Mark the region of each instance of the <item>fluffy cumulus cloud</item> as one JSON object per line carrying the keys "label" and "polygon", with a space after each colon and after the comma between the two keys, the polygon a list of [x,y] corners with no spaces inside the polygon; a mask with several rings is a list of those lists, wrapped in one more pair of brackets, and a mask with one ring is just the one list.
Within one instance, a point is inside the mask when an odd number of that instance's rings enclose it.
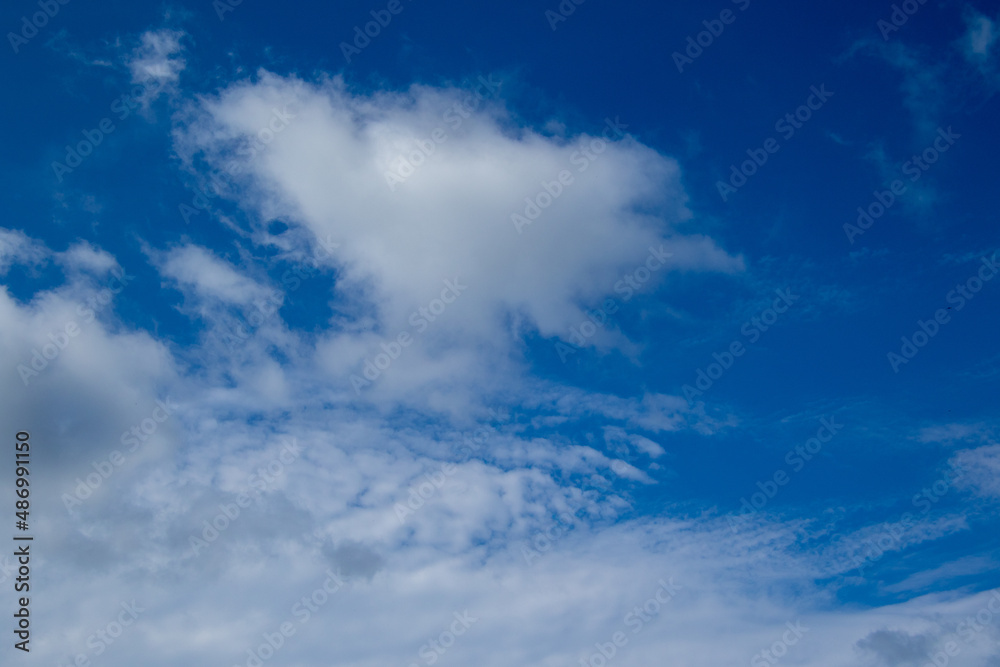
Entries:
{"label": "fluffy cumulus cloud", "polygon": [[336,332],[318,344],[321,360],[336,374],[403,334],[417,339],[382,385],[398,384],[410,391],[424,379],[483,374],[491,354],[503,356],[526,332],[563,338],[586,317],[584,310],[615,290],[616,284],[638,271],[650,292],[670,272],[740,272],[744,263],[696,229],[681,186],[679,164],[636,141],[611,118],[603,130],[566,139],[547,136],[515,124],[501,104],[491,103],[470,114],[469,91],[415,86],[404,92],[365,94],[350,91],[339,78],[313,83],[260,71],[254,81],[236,83],[191,112],[192,120],[177,130],[179,153],[193,166],[212,171],[215,185],[251,206],[262,224],[277,218],[321,239],[332,238],[340,245],[331,259],[338,272],[340,295],[372,316],[371,332]]}

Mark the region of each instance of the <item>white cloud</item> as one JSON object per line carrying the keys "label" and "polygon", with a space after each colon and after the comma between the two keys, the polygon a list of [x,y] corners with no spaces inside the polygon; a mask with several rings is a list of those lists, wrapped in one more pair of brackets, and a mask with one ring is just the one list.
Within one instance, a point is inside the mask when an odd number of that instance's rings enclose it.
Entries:
{"label": "white cloud", "polygon": [[[558,140],[515,129],[499,107],[468,118],[395,193],[385,185],[385,167],[433,130],[459,92],[416,87],[407,93],[357,97],[336,80],[313,85],[264,73],[257,84],[236,84],[206,104],[196,122],[178,128],[178,149],[189,162],[203,149],[214,169],[240,166],[231,194],[262,224],[277,216],[312,235],[338,240],[333,315],[324,334],[290,332],[276,314],[236,351],[196,345],[185,349],[114,322],[115,302],[85,324],[80,309],[94,293],[81,275],[22,306],[0,290],[0,350],[5,358],[26,361],[72,320],[83,328],[26,388],[15,372],[0,376],[1,421],[32,432],[50,492],[37,499],[49,594],[36,610],[39,626],[60,628],[37,647],[39,662],[73,662],[91,634],[116,618],[122,601],[137,600],[145,615],[105,657],[108,665],[239,664],[287,619],[296,627],[274,662],[319,665],[334,652],[344,664],[375,666],[424,662],[420,649],[467,609],[477,623],[446,652],[453,665],[576,665],[620,630],[629,634],[615,665],[659,665],[667,654],[680,665],[746,664],[799,620],[810,629],[786,664],[856,665],[858,643],[881,655],[897,655],[882,629],[937,639],[986,597],[944,593],[870,610],[834,605],[834,591],[815,582],[832,568],[800,547],[803,524],[760,519],[760,531],[736,535],[716,516],[622,519],[633,510],[630,482],[657,482],[654,465],[679,434],[711,436],[735,423],[675,396],[647,392],[626,399],[531,379],[517,353],[526,330],[558,338],[661,242],[674,256],[657,278],[671,271],[739,272],[744,264],[698,230],[686,205],[677,163],[630,139],[612,143],[525,231],[517,235],[509,217],[563,168],[574,168],[571,155],[586,137]],[[257,267],[237,266],[191,243],[148,253],[155,267],[205,314],[245,305],[269,292],[268,280]],[[439,297],[445,279],[469,285],[369,391],[388,398],[381,412],[350,393],[345,376],[401,331],[413,332],[410,315]],[[91,474],[167,394],[180,408],[70,516],[60,496]],[[295,437],[303,452],[273,477],[258,503],[242,509],[196,558],[190,544],[278,454],[285,437]],[[499,396],[536,417],[531,431],[518,420],[498,424],[471,460],[456,456],[487,396]],[[328,568],[339,567],[348,581],[305,625],[292,615],[295,603],[321,586]],[[663,579],[675,581],[681,592],[634,632],[628,614],[654,597]],[[915,528],[901,548],[967,529],[961,517],[948,516]],[[394,508],[448,462],[455,466],[403,523]],[[60,257],[70,266],[100,270],[111,256],[77,245]],[[16,232],[0,237],[18,258],[39,244]],[[962,647],[969,662],[990,652],[989,633]],[[596,444],[602,436],[632,461],[619,468]],[[580,422],[594,422],[594,443],[571,437]],[[290,251],[286,244],[257,230],[254,239]],[[393,410],[396,401],[423,402],[421,411]],[[0,480],[0,496],[12,497],[10,477]],[[881,528],[867,527],[854,538],[874,537]],[[524,546],[539,556],[526,563]]]}
{"label": "white cloud", "polygon": [[985,423],[950,423],[931,426],[920,429],[917,437],[920,442],[936,442],[946,444],[951,444],[964,441],[981,441],[990,437],[991,430]]}
{"label": "white cloud", "polygon": [[87,271],[99,275],[104,275],[117,265],[115,258],[104,250],[95,247],[87,241],[81,241],[72,245],[64,253],[59,253],[58,262],[68,269],[74,271]]}
{"label": "white cloud", "polygon": [[145,107],[162,92],[174,90],[179,81],[180,75],[187,65],[183,56],[185,49],[183,41],[188,36],[182,31],[163,28],[144,32],[140,37],[140,43],[125,58],[125,62],[131,74],[132,83],[145,85],[140,101]]}
{"label": "white cloud", "polygon": [[22,264],[30,266],[34,266],[45,261],[51,253],[45,245],[28,237],[23,231],[0,228],[0,275],[6,274],[10,267],[16,264]]}
{"label": "white cloud", "polygon": [[232,265],[217,257],[208,249],[194,245],[184,245],[172,249],[157,257],[158,268],[163,276],[177,282],[181,287],[189,289],[200,298],[214,299],[233,304],[246,304],[265,297],[269,290],[260,284],[237,271]]}
{"label": "white cloud", "polygon": [[[985,596],[935,595],[875,609],[830,608],[831,592],[815,584],[823,564],[799,549],[800,526],[776,523],[763,527],[769,537],[733,532],[715,516],[621,520],[631,510],[626,481],[620,490],[600,482],[611,460],[593,448],[552,436],[526,435],[516,418],[498,420],[479,457],[458,461],[453,454],[464,439],[455,419],[427,416],[384,418],[324,390],[322,370],[290,364],[278,369],[257,347],[248,347],[253,374],[232,376],[223,388],[212,373],[228,368],[223,358],[210,370],[185,371],[166,346],[144,333],[108,330],[100,319],[84,324],[77,311],[87,286],[70,283],[22,305],[0,293],[0,347],[6,359],[24,359],[73,318],[84,329],[26,389],[12,372],[0,377],[1,418],[42,444],[36,461],[53,493],[38,496],[36,511],[48,519],[35,533],[47,544],[46,576],[58,584],[37,610],[39,621],[62,632],[37,647],[39,661],[71,663],[78,653],[94,656],[86,639],[117,618],[123,601],[143,608],[140,617],[103,656],[109,667],[138,663],[158,667],[194,660],[238,665],[286,620],[296,627],[275,658],[294,665],[327,660],[333,645],[344,663],[368,666],[423,663],[419,651],[466,610],[477,620],[445,655],[456,664],[540,666],[577,663],[621,630],[630,638],[614,661],[624,667],[654,664],[666,653],[687,664],[744,664],[779,638],[791,621],[809,629],[788,657],[804,664],[857,665],[854,645],[886,627],[937,638],[986,602]],[[661,442],[682,430],[716,431],[720,426],[673,397],[654,395],[628,399],[542,385],[525,392],[531,413],[562,418],[562,426],[599,415],[608,427],[597,430],[653,457],[659,452],[639,431],[657,433]],[[158,397],[176,401],[178,408],[71,516],[60,499],[123,444],[120,436],[149,417]],[[202,248],[187,246],[170,255],[200,299],[240,296],[247,288]],[[229,522],[198,557],[192,556],[191,535],[202,536],[206,522],[231,509],[254,475],[276,458],[288,437],[294,437],[302,452],[273,476],[260,498]],[[322,585],[328,568],[340,568],[346,583],[304,623],[292,606]],[[456,468],[402,524],[393,509],[449,459]],[[677,594],[639,625],[627,614],[656,596],[662,579],[679,586]],[[990,634],[962,646],[969,660],[988,655]],[[12,495],[10,478],[0,480],[0,494]],[[627,472],[639,482],[646,473],[635,466]]]}
{"label": "white cloud", "polygon": [[973,62],[981,62],[987,59],[997,39],[997,26],[993,20],[969,7],[965,13],[967,29],[962,41],[966,58]]}
{"label": "white cloud", "polygon": [[[380,343],[407,331],[418,339],[368,393],[386,397],[412,395],[416,387],[438,381],[461,385],[464,376],[482,376],[511,353],[524,331],[535,330],[548,337],[569,337],[569,328],[585,319],[584,308],[613,293],[617,282],[644,265],[652,247],[674,254],[645,287],[651,294],[662,276],[673,271],[739,272],[744,268],[742,259],[725,253],[709,236],[681,231],[694,226],[681,183],[678,163],[627,137],[594,146],[602,152],[591,161],[577,150],[595,139],[585,135],[564,140],[513,127],[501,105],[487,105],[456,126],[445,121],[447,111],[466,96],[459,90],[414,86],[404,93],[355,94],[337,78],[314,84],[261,71],[253,83],[236,83],[203,104],[194,119],[177,129],[178,152],[190,166],[221,172],[240,202],[265,221],[276,218],[341,244],[335,255],[339,297],[373,309],[375,333],[338,332],[319,342],[320,359],[339,373],[358,368],[366,356],[342,357],[345,350],[377,355]],[[565,169],[574,179],[520,235],[510,216],[525,213],[526,198],[536,198]],[[391,191],[385,174],[432,136],[437,127],[445,136],[422,166]],[[456,301],[431,317],[421,315],[447,287],[448,282],[464,285]],[[416,320],[426,320],[426,330],[415,331]],[[203,153],[208,165],[195,160]]]}
{"label": "white cloud", "polygon": [[966,62],[977,69],[982,76],[990,94],[995,93],[1000,87],[1000,73],[998,69],[997,50],[996,46],[999,33],[996,18],[991,18],[979,12],[970,6],[966,6],[963,16],[966,24],[966,32],[957,41],[957,46]]}
{"label": "white cloud", "polygon": [[956,467],[963,470],[966,474],[957,482],[963,486],[971,489],[978,495],[994,499],[1000,499],[1000,443],[976,448],[961,450],[955,454],[951,463]]}
{"label": "white cloud", "polygon": [[665,450],[657,443],[641,435],[628,433],[625,429],[615,426],[606,426],[604,430],[604,440],[618,455],[626,455],[630,453],[629,444],[652,458],[657,458],[665,454]]}
{"label": "white cloud", "polygon": [[981,574],[995,570],[997,564],[992,558],[981,556],[969,556],[952,561],[933,569],[915,573],[900,582],[884,587],[887,592],[906,592],[926,589],[962,577]]}

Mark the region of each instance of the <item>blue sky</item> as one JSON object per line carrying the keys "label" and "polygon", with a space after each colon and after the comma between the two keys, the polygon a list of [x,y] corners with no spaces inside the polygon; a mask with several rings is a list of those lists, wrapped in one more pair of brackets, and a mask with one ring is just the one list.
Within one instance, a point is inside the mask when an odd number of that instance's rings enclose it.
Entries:
{"label": "blue sky", "polygon": [[[32,472],[38,579],[31,655],[4,644],[4,659],[32,664],[92,664],[480,665],[673,664],[1000,665],[997,503],[1000,498],[997,396],[1000,250],[993,201],[1000,60],[996,3],[935,2],[816,4],[539,2],[436,6],[424,2],[81,4],[9,2],[0,17],[6,35],[2,223],[0,227],[2,423],[37,442]],[[1,560],[5,604],[15,605],[10,564]],[[13,498],[13,471],[0,484]]]}

